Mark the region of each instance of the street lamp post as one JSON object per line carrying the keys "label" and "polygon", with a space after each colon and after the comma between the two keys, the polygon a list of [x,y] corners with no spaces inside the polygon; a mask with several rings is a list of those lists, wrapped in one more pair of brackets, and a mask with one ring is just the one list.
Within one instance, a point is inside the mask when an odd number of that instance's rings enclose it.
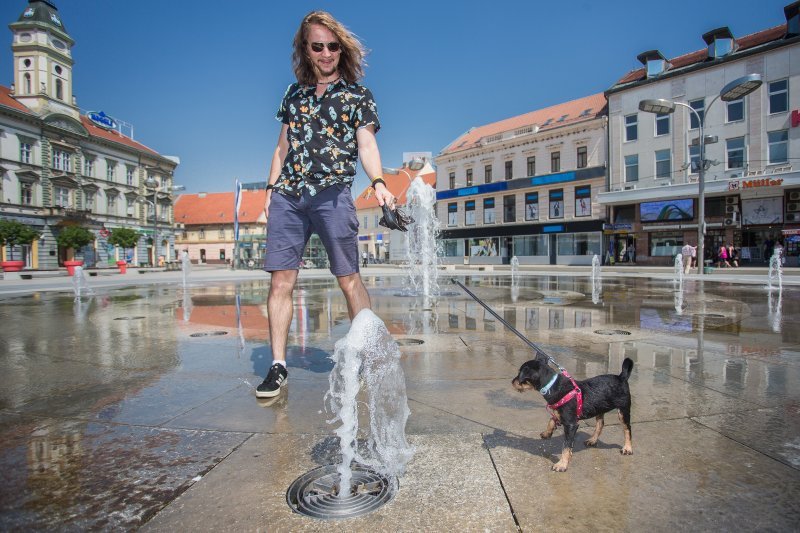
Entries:
{"label": "street lamp post", "polygon": [[405,162],[401,168],[382,167],[382,173],[387,174],[396,175],[402,172],[406,175],[410,182],[412,178],[410,174],[406,169],[416,171],[420,170],[424,167],[425,163],[424,159],[418,157],[414,157],[410,162],[406,163]]}
{"label": "street lamp post", "polygon": [[[157,209],[158,193],[164,189],[174,192],[181,191],[185,189],[183,185],[172,186],[165,189],[163,180],[160,182],[153,177],[149,175],[144,181],[145,187],[153,190],[153,202],[151,202],[144,197],[139,197],[139,202],[142,204],[150,204],[153,208],[153,217],[154,221],[153,228],[153,266],[157,265],[158,256],[157,251]],[[151,167],[144,167],[149,170]]]}
{"label": "street lamp post", "polygon": [[723,87],[719,94],[714,97],[701,115],[692,107],[686,103],[663,99],[648,99],[640,101],[639,109],[645,112],[659,114],[674,113],[676,106],[681,106],[690,110],[698,120],[699,130],[698,144],[699,148],[698,186],[698,220],[697,241],[698,275],[704,275],[705,245],[705,172],[709,164],[705,157],[705,146],[707,141],[704,135],[704,119],[712,105],[719,99],[726,102],[740,99],[758,89],[762,82],[761,76],[757,74],[748,74],[729,83]]}

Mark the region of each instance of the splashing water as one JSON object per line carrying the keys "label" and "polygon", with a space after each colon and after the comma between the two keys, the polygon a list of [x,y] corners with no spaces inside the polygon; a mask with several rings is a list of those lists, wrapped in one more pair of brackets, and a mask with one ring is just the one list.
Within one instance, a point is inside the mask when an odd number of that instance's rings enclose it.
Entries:
{"label": "splashing water", "polygon": [[518,286],[519,280],[519,260],[517,256],[513,256],[510,261],[511,267],[511,281],[512,287]]}
{"label": "splashing water", "polygon": [[191,271],[191,263],[188,252],[184,250],[181,255],[182,279],[184,289],[187,285],[188,277]]}
{"label": "splashing water", "polygon": [[598,255],[594,253],[591,265],[592,265],[591,274],[593,281],[599,280],[601,272],[600,259]]}
{"label": "splashing water", "polygon": [[679,253],[675,255],[674,262],[674,276],[673,283],[679,286],[681,291],[683,287],[684,275],[683,255]]}
{"label": "splashing water", "polygon": [[[325,396],[326,405],[336,416],[327,423],[341,423],[334,433],[339,437],[342,462],[338,465],[340,497],[349,497],[352,477],[351,462],[355,460],[385,475],[394,477],[402,475],[408,462],[413,457],[414,448],[406,442],[405,425],[410,412],[407,402],[404,374],[400,365],[400,351],[381,319],[368,309],[364,309],[354,318],[347,336],[337,341],[332,359],[336,363],[329,376],[330,389]],[[358,405],[356,398],[360,389],[360,375],[365,381],[370,424],[369,436],[365,447],[359,450],[356,439],[358,428]]]}
{"label": "splashing water", "polygon": [[408,284],[410,291],[423,296],[426,300],[437,297],[440,291],[438,283],[438,273],[440,244],[437,240],[440,225],[435,213],[436,192],[434,188],[424,182],[421,178],[417,177],[412,182],[407,193],[410,216],[414,219],[405,235],[409,273]]}
{"label": "splashing water", "polygon": [[770,259],[768,274],[768,282],[767,289],[772,292],[773,288],[773,280],[777,281],[777,289],[782,292],[782,279],[783,275],[782,262],[782,258],[780,252],[775,252]]}
{"label": "splashing water", "polygon": [[72,278],[73,292],[77,301],[83,296],[87,296],[94,295],[94,291],[89,286],[87,278],[82,266],[76,266],[74,269],[74,274]]}
{"label": "splashing water", "polygon": [[600,264],[600,259],[597,254],[594,254],[592,260],[591,278],[592,294],[592,300],[593,304],[598,304],[600,301],[600,297],[602,289],[602,284],[600,274],[601,269]]}

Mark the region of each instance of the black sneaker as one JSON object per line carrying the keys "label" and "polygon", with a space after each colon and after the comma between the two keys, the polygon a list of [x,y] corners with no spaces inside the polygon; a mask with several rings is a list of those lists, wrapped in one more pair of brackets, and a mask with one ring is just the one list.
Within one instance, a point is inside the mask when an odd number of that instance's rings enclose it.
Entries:
{"label": "black sneaker", "polygon": [[272,365],[264,381],[256,389],[256,398],[270,398],[278,395],[282,386],[286,385],[288,377],[288,372],[284,366],[278,363]]}

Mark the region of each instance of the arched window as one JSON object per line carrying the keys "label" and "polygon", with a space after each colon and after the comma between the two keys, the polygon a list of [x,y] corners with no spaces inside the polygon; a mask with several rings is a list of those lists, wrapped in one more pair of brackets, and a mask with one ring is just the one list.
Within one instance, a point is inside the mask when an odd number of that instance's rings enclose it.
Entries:
{"label": "arched window", "polygon": [[63,93],[63,84],[62,80],[58,79],[56,81],[56,98],[60,100],[64,100]]}
{"label": "arched window", "polygon": [[32,87],[31,76],[29,73],[25,73],[24,76],[24,84],[23,91],[24,89],[24,94],[31,94],[32,92]]}

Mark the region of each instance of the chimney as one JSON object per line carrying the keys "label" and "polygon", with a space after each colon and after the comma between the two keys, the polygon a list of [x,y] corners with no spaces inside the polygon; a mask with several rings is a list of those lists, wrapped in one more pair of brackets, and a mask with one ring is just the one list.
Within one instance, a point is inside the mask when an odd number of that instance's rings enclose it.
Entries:
{"label": "chimney", "polygon": [[784,11],[787,23],[787,29],[785,38],[791,38],[800,35],[800,1],[796,1],[784,7]]}
{"label": "chimney", "polygon": [[198,194],[198,198],[205,198],[207,195],[207,193],[205,192],[199,192]]}

